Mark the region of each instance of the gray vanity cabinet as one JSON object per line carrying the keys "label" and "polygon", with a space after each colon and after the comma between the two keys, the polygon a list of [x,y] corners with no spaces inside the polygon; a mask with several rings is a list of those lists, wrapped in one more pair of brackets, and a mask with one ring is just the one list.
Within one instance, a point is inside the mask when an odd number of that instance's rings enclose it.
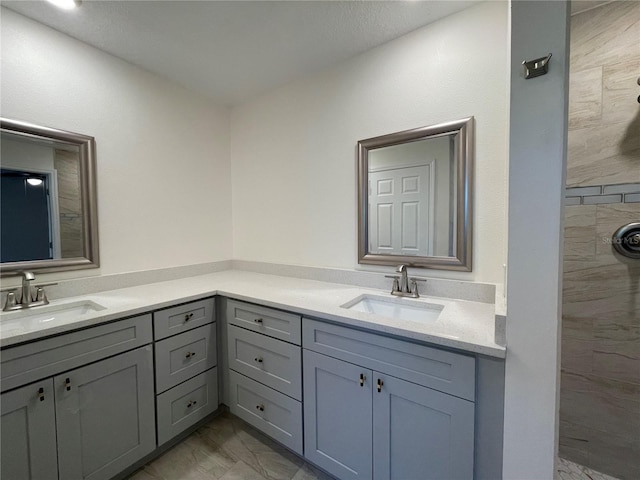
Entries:
{"label": "gray vanity cabinet", "polygon": [[0,478],[5,479],[36,480],[57,478],[57,462],[54,397],[53,392],[53,382],[51,378],[2,394],[0,398],[2,415],[0,427],[1,443],[1,457]]}
{"label": "gray vanity cabinet", "polygon": [[305,450],[305,458],[342,480],[367,479],[372,478],[372,374],[371,370],[304,349],[303,355]]}
{"label": "gray vanity cabinet", "polygon": [[473,479],[474,423],[474,403],[393,377],[374,372],[373,383],[373,479],[378,480],[411,479],[430,480],[453,479]]}
{"label": "gray vanity cabinet", "polygon": [[58,442],[58,454],[60,479],[109,479],[154,450],[155,444],[154,393],[152,346],[146,346],[59,375],[54,378],[56,419]]}
{"label": "gray vanity cabinet", "polygon": [[406,479],[474,479],[475,361],[473,357],[305,318],[303,328],[305,457],[342,480],[365,479],[383,480]]}

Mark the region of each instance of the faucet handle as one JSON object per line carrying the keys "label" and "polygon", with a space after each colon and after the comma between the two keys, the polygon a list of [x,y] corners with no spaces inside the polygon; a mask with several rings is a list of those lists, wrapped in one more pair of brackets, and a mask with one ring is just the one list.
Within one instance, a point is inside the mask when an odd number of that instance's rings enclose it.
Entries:
{"label": "faucet handle", "polygon": [[399,276],[395,275],[385,275],[385,278],[397,279],[401,278]]}
{"label": "faucet handle", "polygon": [[410,278],[409,280],[412,282],[427,282],[427,279],[417,278]]}
{"label": "faucet handle", "polygon": [[16,306],[16,302],[15,291],[10,291],[7,295],[7,296],[4,308],[5,311],[9,310]]}

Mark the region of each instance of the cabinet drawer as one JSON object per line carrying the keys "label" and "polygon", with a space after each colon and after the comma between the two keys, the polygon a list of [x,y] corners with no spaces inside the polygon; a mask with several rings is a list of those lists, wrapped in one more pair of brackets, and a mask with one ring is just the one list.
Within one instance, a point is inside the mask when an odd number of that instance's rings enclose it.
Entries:
{"label": "cabinet drawer", "polygon": [[271,336],[275,338],[299,345],[301,342],[301,316],[265,307],[245,303],[232,300],[228,300],[226,316],[228,323]]}
{"label": "cabinet drawer", "polygon": [[155,346],[156,376],[156,386],[158,394],[188,379],[209,369],[217,364],[216,331],[216,324],[213,323],[158,342]]}
{"label": "cabinet drawer", "polygon": [[403,379],[469,400],[474,401],[475,395],[475,357],[455,353],[405,341],[304,318],[303,323],[303,344],[304,348]]}
{"label": "cabinet drawer", "polygon": [[297,346],[259,334],[231,325],[228,329],[228,363],[230,368],[296,399],[301,401],[301,348]]}
{"label": "cabinet drawer", "polygon": [[215,321],[215,304],[214,297],[185,304],[154,312],[154,338],[157,340],[190,330]]}
{"label": "cabinet drawer", "polygon": [[302,408],[301,403],[293,399],[242,375],[230,370],[230,408],[231,412],[300,455],[302,455]]}
{"label": "cabinet drawer", "polygon": [[8,348],[0,352],[1,365],[0,374],[2,391],[17,387],[68,370],[150,343],[152,339],[151,315],[147,314],[85,329],[19,346]]}
{"label": "cabinet drawer", "polygon": [[157,411],[158,445],[162,445],[189,427],[213,412],[218,408],[217,367],[215,367],[157,396]]}

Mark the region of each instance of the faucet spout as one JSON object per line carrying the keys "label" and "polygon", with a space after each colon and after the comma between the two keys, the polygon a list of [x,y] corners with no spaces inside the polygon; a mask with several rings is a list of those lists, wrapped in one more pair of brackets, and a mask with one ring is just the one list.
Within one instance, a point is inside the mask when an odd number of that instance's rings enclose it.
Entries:
{"label": "faucet spout", "polygon": [[402,264],[397,267],[396,272],[400,274],[401,275],[399,288],[400,292],[405,293],[410,293],[409,286],[409,284],[407,274],[407,270],[406,265]]}
{"label": "faucet spout", "polygon": [[32,302],[31,291],[31,281],[35,280],[35,276],[33,272],[25,271],[21,272],[22,280],[22,295],[21,304],[27,306]]}

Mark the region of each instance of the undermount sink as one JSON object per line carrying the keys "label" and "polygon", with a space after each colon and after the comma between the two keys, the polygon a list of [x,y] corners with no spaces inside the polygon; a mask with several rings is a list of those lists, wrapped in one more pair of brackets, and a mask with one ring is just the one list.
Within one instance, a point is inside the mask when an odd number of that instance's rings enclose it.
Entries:
{"label": "undermount sink", "polygon": [[107,308],[90,300],[81,300],[79,301],[58,304],[54,303],[44,306],[36,307],[8,312],[3,312],[0,316],[0,321],[18,320],[42,323],[57,321],[71,320],[83,315],[103,310]]}
{"label": "undermount sink", "polygon": [[396,319],[425,322],[432,322],[437,320],[444,307],[441,305],[419,301],[365,294],[358,297],[340,306],[350,310],[375,314]]}

